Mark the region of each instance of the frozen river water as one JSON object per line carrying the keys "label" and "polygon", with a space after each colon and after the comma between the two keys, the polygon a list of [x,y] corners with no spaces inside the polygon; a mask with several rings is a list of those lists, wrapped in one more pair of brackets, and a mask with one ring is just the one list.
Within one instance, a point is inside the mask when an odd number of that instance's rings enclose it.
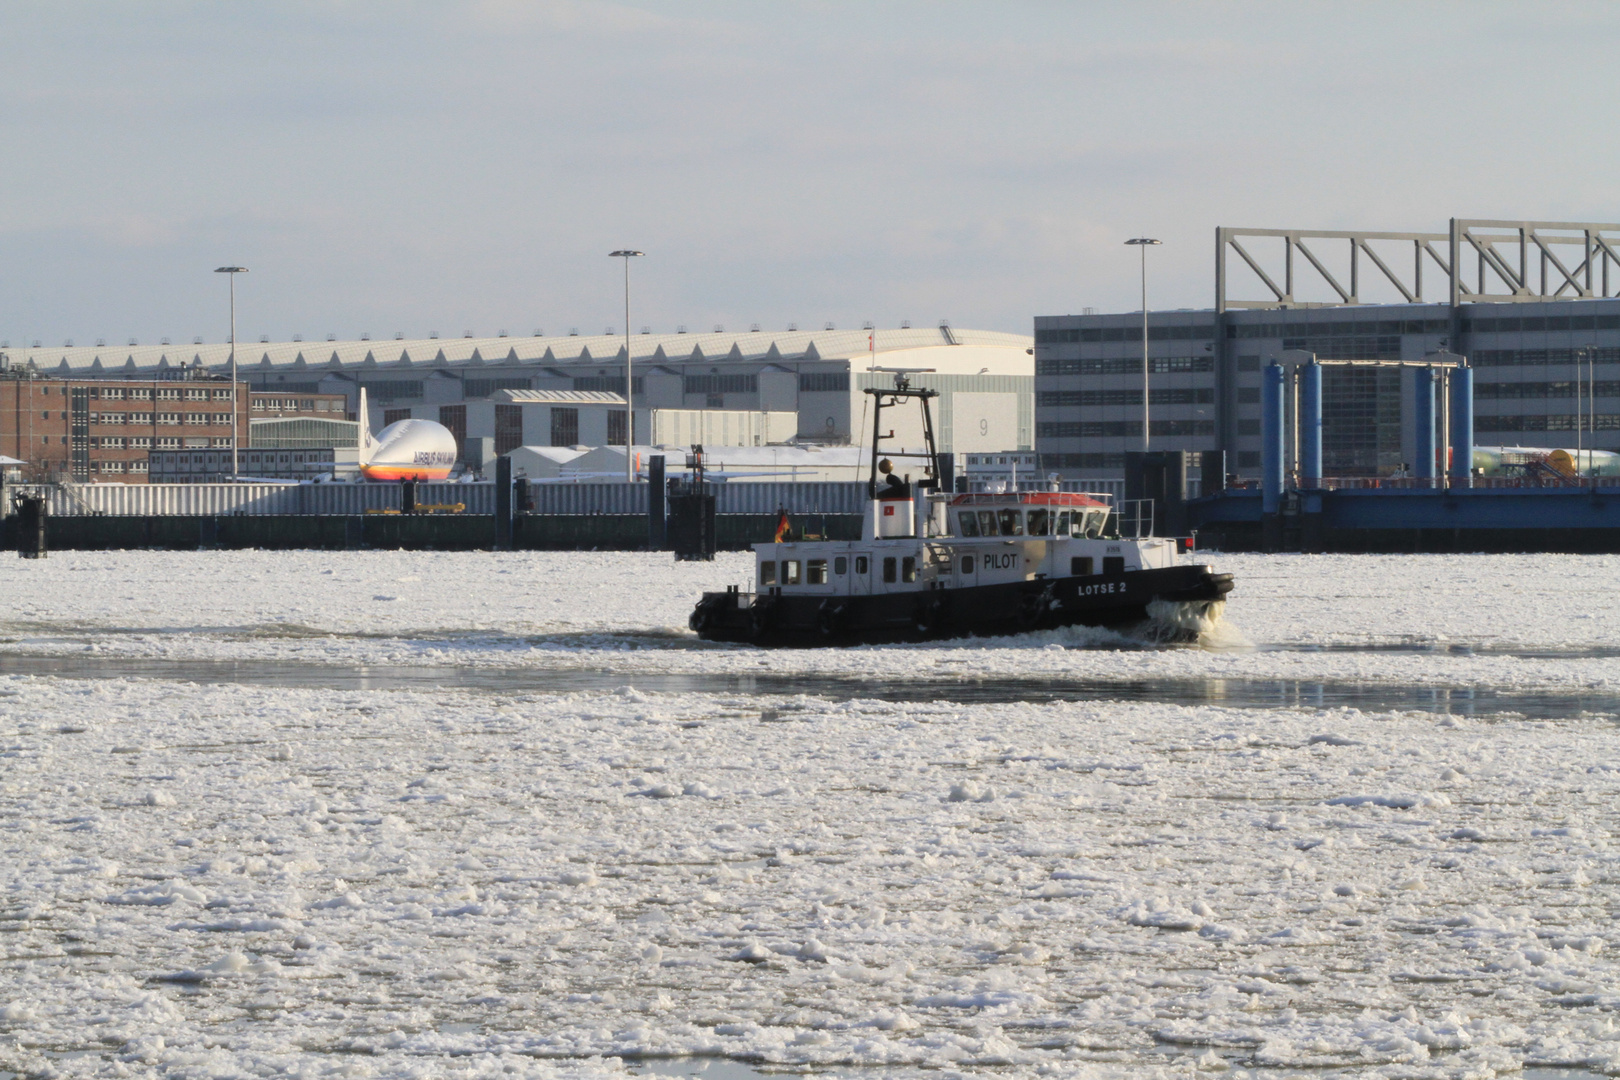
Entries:
{"label": "frozen river water", "polygon": [[701,644],[683,630],[695,594],[747,578],[743,558],[680,566],[652,554],[60,553],[43,562],[0,561],[0,1070],[110,1076],[745,1076],[785,1069],[832,1075],[1176,1076],[1209,1075],[1555,1076],[1620,1072],[1616,946],[1620,559],[1604,557],[1215,557],[1239,582],[1225,621],[1204,648],[1156,649],[1104,632],[1070,631],[921,647],[769,652]]}

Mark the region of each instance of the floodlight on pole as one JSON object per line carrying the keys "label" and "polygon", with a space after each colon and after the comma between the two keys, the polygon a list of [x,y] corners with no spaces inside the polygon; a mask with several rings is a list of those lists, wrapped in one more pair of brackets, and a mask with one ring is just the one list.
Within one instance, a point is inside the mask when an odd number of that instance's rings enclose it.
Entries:
{"label": "floodlight on pole", "polygon": [[1149,399],[1150,393],[1148,343],[1148,314],[1146,300],[1145,256],[1146,246],[1157,246],[1163,243],[1157,239],[1141,237],[1125,241],[1126,246],[1138,246],[1141,253],[1142,342],[1143,406],[1143,438],[1142,447],[1145,453],[1150,445]]}
{"label": "floodlight on pole", "polygon": [[631,362],[631,342],[628,268],[629,258],[644,256],[644,251],[621,249],[609,253],[609,257],[621,257],[624,261],[624,297],[625,319],[624,327],[626,359],[625,363],[626,381],[625,393],[626,411],[625,438],[626,460],[626,480],[630,483],[635,482],[636,472],[633,457],[633,374]]}
{"label": "floodlight on pole", "polygon": [[247,267],[235,266],[218,267],[214,272],[228,274],[230,285],[230,362],[232,389],[232,477],[233,483],[239,474],[239,445],[240,441],[239,418],[240,410],[237,361],[235,347],[234,278],[236,274],[248,272]]}

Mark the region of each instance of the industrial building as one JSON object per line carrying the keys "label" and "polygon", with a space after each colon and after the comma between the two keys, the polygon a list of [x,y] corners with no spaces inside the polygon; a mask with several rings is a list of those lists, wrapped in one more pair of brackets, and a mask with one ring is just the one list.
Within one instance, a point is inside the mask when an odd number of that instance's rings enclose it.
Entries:
{"label": "industrial building", "polygon": [[[1387,362],[1323,367],[1323,470],[1329,476],[1378,477],[1407,472],[1415,461],[1412,384],[1391,361],[1420,364],[1427,358],[1460,354],[1474,370],[1476,439],[1482,444],[1620,449],[1620,224],[1452,220],[1446,233],[1395,233],[1219,228],[1214,309],[1148,313],[1149,449],[1224,451],[1227,472],[1254,480],[1260,471],[1262,370],[1274,360],[1293,367],[1308,359]],[[1036,445],[1043,469],[1070,481],[1121,478],[1127,452],[1143,449],[1143,319],[1140,313],[1036,317]],[[1234,283],[1244,278],[1258,286],[1245,297]]]}
{"label": "industrial building", "polygon": [[[936,416],[941,451],[1032,449],[1034,434],[1034,342],[1026,335],[958,329],[945,325],[918,328],[803,331],[798,330],[656,334],[631,335],[635,409],[763,415],[792,413],[794,440],[838,445],[863,442],[868,386],[891,385],[895,369],[907,370],[913,383],[939,389]],[[469,437],[515,446],[551,439],[549,411],[542,419],[537,410],[566,403],[499,398],[501,391],[624,395],[625,341],[623,335],[545,335],[239,344],[239,371],[255,394],[343,395],[349,414],[357,408],[360,387],[366,388],[373,430],[404,414],[439,421],[458,435],[464,459],[485,459],[483,443],[467,446]],[[229,344],[0,349],[12,364],[58,378],[146,380],[177,378],[189,371],[227,375]],[[534,433],[524,411],[518,433],[509,412],[503,429],[494,405],[535,406]],[[488,432],[474,435],[480,412],[489,403]],[[764,421],[772,439],[781,437],[775,419]]]}

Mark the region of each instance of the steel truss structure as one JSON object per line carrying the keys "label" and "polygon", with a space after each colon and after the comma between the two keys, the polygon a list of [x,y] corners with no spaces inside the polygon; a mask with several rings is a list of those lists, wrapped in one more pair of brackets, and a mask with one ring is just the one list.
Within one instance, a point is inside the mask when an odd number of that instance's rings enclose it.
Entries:
{"label": "steel truss structure", "polygon": [[[1465,303],[1531,302],[1620,297],[1620,224],[1600,223],[1514,221],[1452,218],[1445,233],[1216,228],[1216,310],[1360,306],[1364,263],[1370,264],[1369,279],[1392,287],[1408,303],[1449,303],[1454,309]],[[1235,253],[1271,295],[1268,299],[1234,299],[1228,294],[1228,253]],[[1347,241],[1349,264],[1347,283],[1334,275],[1307,241]],[[1281,238],[1283,264],[1274,277],[1242,243],[1242,238]],[[1410,273],[1394,268],[1370,246],[1374,241],[1411,244]],[[1339,299],[1324,302],[1296,300],[1296,283],[1324,285]],[[1424,298],[1424,272],[1427,265],[1444,279],[1447,299]]]}

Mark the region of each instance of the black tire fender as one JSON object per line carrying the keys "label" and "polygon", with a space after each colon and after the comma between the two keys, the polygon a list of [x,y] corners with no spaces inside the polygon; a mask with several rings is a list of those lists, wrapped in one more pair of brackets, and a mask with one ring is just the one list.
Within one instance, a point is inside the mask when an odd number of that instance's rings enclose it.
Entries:
{"label": "black tire fender", "polygon": [[843,631],[846,619],[847,606],[842,600],[830,598],[823,601],[818,610],[816,618],[816,627],[821,636],[830,638],[837,636]]}
{"label": "black tire fender", "polygon": [[918,632],[930,636],[939,633],[944,626],[946,614],[946,598],[940,595],[931,595],[920,600],[914,613],[914,623]]}
{"label": "black tire fender", "polygon": [[751,636],[757,639],[767,634],[775,620],[775,599],[768,597],[758,597],[749,611],[749,624]]}
{"label": "black tire fender", "polygon": [[713,597],[706,597],[697,604],[689,618],[689,628],[700,634],[711,627],[717,622],[721,601]]}
{"label": "black tire fender", "polygon": [[1050,612],[1055,593],[1053,585],[1049,583],[1041,591],[1025,593],[1020,599],[1017,615],[1019,625],[1027,630],[1035,629],[1045,624]]}

